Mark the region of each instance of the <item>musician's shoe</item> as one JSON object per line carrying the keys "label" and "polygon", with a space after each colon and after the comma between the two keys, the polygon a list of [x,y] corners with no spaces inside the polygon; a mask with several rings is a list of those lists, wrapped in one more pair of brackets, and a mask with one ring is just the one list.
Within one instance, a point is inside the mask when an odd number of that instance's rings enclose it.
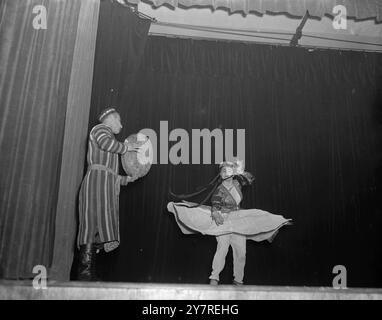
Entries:
{"label": "musician's shoe", "polygon": [[78,271],[78,278],[77,276],[78,281],[100,281],[100,280],[96,275],[96,253],[97,249],[95,245],[93,244],[86,244],[80,246],[79,264]]}

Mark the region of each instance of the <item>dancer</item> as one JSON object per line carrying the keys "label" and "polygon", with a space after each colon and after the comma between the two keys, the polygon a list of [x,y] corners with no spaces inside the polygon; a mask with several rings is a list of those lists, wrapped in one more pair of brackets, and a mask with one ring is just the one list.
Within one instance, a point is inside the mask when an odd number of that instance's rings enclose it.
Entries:
{"label": "dancer", "polygon": [[122,128],[120,116],[115,108],[107,108],[99,115],[98,119],[101,123],[93,127],[89,135],[88,151],[87,155],[88,169],[82,183],[79,195],[79,229],[77,241],[80,251],[78,274],[78,280],[89,281],[97,280],[95,272],[96,254],[101,248],[108,252],[114,250],[119,244],[120,239],[119,232],[119,195],[120,185],[126,185],[131,182],[135,181],[138,177],[122,176],[118,175],[118,155],[128,152],[137,152],[138,148],[116,140],[114,135],[119,133]]}
{"label": "dancer", "polygon": [[[209,196],[200,204],[196,204],[184,201],[176,203],[172,202],[168,203],[168,210],[174,214],[177,223],[183,233],[188,234],[199,232],[205,235],[212,235],[216,236],[217,242],[217,247],[212,264],[212,271],[209,278],[211,285],[218,285],[220,272],[224,269],[226,256],[231,245],[233,252],[234,277],[233,284],[238,285],[243,285],[244,271],[246,260],[246,240],[262,241],[267,240],[271,242],[281,226],[290,224],[290,219],[286,219],[280,215],[275,215],[265,211],[257,209],[244,210],[239,207],[243,197],[241,190],[242,186],[251,185],[254,179],[251,173],[244,171],[244,166],[242,161],[227,162],[220,163],[220,170],[219,175],[208,186],[215,185],[211,193],[210,191],[212,207],[204,205]],[[180,199],[186,199],[199,193],[188,195],[184,195],[176,196]],[[205,188],[200,191],[205,191]]]}

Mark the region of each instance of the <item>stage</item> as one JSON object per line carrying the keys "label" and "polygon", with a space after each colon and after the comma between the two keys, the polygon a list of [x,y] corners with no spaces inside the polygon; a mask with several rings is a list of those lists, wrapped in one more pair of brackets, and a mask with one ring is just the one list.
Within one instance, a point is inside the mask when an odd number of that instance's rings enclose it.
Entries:
{"label": "stage", "polygon": [[16,300],[20,299],[33,300],[39,299],[54,300],[111,300],[115,299],[130,300],[382,300],[382,289],[362,289],[358,288],[346,289],[336,289],[324,287],[293,287],[249,286],[236,286],[222,285],[218,286],[183,284],[126,283],[94,282],[58,282],[48,281],[46,289],[34,289],[32,285],[32,281],[12,281],[4,280],[0,282],[0,300]]}

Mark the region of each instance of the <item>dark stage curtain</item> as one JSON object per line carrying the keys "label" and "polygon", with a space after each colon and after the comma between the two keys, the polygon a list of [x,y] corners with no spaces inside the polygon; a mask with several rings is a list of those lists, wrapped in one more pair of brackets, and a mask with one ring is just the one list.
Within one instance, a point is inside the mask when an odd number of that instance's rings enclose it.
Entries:
{"label": "dark stage curtain", "polygon": [[[32,276],[32,270],[35,265],[43,265],[48,268],[52,262],[54,239],[55,215],[57,202],[63,138],[67,100],[73,54],[77,31],[78,17],[81,1],[55,1],[14,0],[1,2],[0,7],[0,126],[0,267],[1,278],[28,278]],[[33,10],[38,4],[46,7],[46,29],[35,29],[32,24],[38,13]]]}
{"label": "dark stage curtain", "polygon": [[130,92],[134,81],[133,75],[139,66],[147,38],[150,25],[150,21],[146,19],[141,19],[128,8],[114,1],[106,0],[102,0],[100,4],[100,10],[96,43],[95,66],[93,80],[93,88],[89,124],[89,129],[97,123],[97,116],[106,106],[117,105],[121,102],[120,97],[123,92]]}
{"label": "dark stage curtain", "polygon": [[[345,265],[348,273],[348,286],[380,287],[382,283],[381,205],[377,197],[381,195],[381,112],[382,56],[374,53],[346,52],[323,50],[310,51],[305,49],[229,42],[172,39],[161,37],[150,37],[146,45],[144,55],[132,86],[123,88],[129,77],[120,78],[120,74],[106,73],[102,79],[105,83],[119,83],[117,104],[121,111],[124,127],[119,140],[143,128],[152,128],[160,136],[159,129],[160,121],[168,121],[169,129],[183,128],[191,135],[191,129],[246,129],[246,166],[256,177],[255,186],[245,190],[244,207],[262,209],[294,219],[294,225],[283,228],[272,244],[247,242],[247,259],[245,280],[246,284],[273,285],[332,286],[334,265]],[[120,199],[120,218],[121,246],[116,251],[100,256],[100,272],[105,280],[143,282],[207,283],[216,244],[215,238],[198,235],[184,236],[178,228],[174,219],[166,209],[169,187],[179,193],[189,192],[206,183],[217,173],[217,165],[189,164],[156,164],[145,178],[122,188]],[[226,267],[221,276],[222,283],[232,283],[232,254],[229,253]],[[119,47],[116,45],[107,52],[116,54],[114,69],[121,65]],[[111,56],[98,57],[95,69],[105,69],[104,61],[111,62]],[[98,95],[98,86],[93,88],[93,97]],[[176,142],[168,142],[170,148]]]}

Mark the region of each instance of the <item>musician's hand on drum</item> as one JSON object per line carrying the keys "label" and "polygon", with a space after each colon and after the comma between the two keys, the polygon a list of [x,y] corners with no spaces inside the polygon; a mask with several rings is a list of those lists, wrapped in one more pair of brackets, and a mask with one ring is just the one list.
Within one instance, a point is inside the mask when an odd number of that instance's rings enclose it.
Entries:
{"label": "musician's hand on drum", "polygon": [[129,183],[134,181],[137,180],[137,177],[127,176],[120,176],[120,185],[125,186]]}
{"label": "musician's hand on drum", "polygon": [[213,212],[212,213],[212,218],[215,222],[217,226],[224,224],[224,219],[220,212],[221,211],[215,211]]}
{"label": "musician's hand on drum", "polygon": [[126,139],[124,142],[127,147],[128,147],[127,152],[139,152],[140,148],[138,145],[134,144],[129,144],[128,140]]}
{"label": "musician's hand on drum", "polygon": [[140,148],[138,147],[128,146],[128,150],[126,151],[131,152],[139,152],[140,150]]}

